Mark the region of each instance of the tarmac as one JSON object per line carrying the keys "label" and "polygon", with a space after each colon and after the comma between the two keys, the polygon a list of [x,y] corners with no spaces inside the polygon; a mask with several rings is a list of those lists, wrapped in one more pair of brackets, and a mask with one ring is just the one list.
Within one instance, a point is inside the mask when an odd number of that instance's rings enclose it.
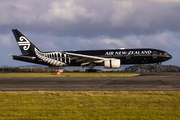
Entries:
{"label": "tarmac", "polygon": [[143,73],[138,76],[132,77],[45,77],[0,77],[0,91],[180,91],[180,73]]}

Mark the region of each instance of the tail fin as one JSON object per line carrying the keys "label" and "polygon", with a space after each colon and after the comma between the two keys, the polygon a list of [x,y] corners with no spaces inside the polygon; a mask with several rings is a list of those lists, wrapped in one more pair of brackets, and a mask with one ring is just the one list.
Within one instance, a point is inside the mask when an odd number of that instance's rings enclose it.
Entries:
{"label": "tail fin", "polygon": [[15,37],[19,47],[23,55],[27,55],[34,56],[35,54],[35,50],[34,52],[35,48],[40,51],[31,41],[27,38],[17,29],[12,29],[12,31]]}

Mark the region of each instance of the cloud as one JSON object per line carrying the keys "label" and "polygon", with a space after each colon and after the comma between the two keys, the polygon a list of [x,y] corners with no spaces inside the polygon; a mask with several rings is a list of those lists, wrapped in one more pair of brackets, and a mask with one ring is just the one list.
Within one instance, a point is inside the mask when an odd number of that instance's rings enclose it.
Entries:
{"label": "cloud", "polygon": [[14,46],[18,44],[12,43],[12,35],[10,34],[6,34],[4,35],[0,35],[0,44],[1,42],[0,46],[0,50],[3,50],[12,49],[16,47]]}
{"label": "cloud", "polygon": [[[177,51],[180,50],[180,43],[179,38],[180,40],[180,34],[167,31],[165,32],[157,33],[153,35],[132,35],[126,36],[119,38],[115,38],[107,36],[99,36],[91,38],[77,37],[60,37],[45,35],[35,35],[31,34],[27,36],[33,36],[32,41],[37,43],[37,45],[40,49],[47,50],[85,50],[104,49],[111,49],[116,48],[114,49],[123,48],[152,48],[166,50],[168,51],[171,50]],[[41,42],[42,40],[43,42],[43,43]]]}
{"label": "cloud", "polygon": [[93,0],[89,1],[81,0],[40,0],[36,1],[24,0],[16,0],[16,2],[12,2],[12,0],[0,0],[0,12],[1,16],[0,23],[0,50],[5,51],[9,49],[16,49],[18,48],[12,33],[10,29],[18,28],[26,35],[42,50],[70,50],[77,49],[75,50],[84,49],[108,49],[125,47],[126,48],[135,48],[146,47],[157,48],[165,50],[179,51],[180,41],[179,43],[180,35],[180,26],[179,22],[180,18],[180,4],[179,0],[108,0]]}
{"label": "cloud", "polygon": [[102,42],[105,42],[107,44],[114,43],[118,45],[119,47],[134,48],[151,48],[167,50],[180,50],[179,45],[180,47],[180,43],[179,38],[180,38],[179,33],[176,37],[176,35],[172,36],[172,34],[177,34],[175,33],[171,33],[167,31],[168,32],[159,33],[152,35],[142,35],[138,36],[134,35],[126,36],[120,39],[107,38],[103,39],[102,38]]}
{"label": "cloud", "polygon": [[[99,44],[103,42],[113,45],[118,46],[135,47],[146,46],[147,39],[153,36],[157,41],[157,33],[165,33],[169,31],[173,33],[180,33],[180,26],[179,22],[180,16],[180,3],[171,3],[167,4],[155,1],[147,1],[137,0],[139,1],[127,0],[128,1],[122,0],[119,1],[115,0],[110,1],[108,0],[100,0],[98,1],[94,0],[90,1],[78,0],[56,0],[50,1],[46,0],[42,1],[17,0],[13,5],[11,0],[2,0],[0,6],[0,13],[2,16],[0,20],[0,29],[1,39],[5,39],[2,37],[10,33],[12,28],[19,28],[23,32],[32,33],[32,36],[36,34],[42,35],[47,34],[46,37],[50,36],[51,37],[56,40],[56,38],[70,38],[79,41],[79,46],[83,46],[86,42],[91,45],[88,41],[96,41],[93,39],[98,38]],[[162,42],[168,43],[168,41],[162,40],[158,40],[159,44],[163,44]],[[179,39],[174,39],[174,44],[175,42],[179,43]],[[58,48],[58,47],[51,45],[50,49],[51,48]],[[63,45],[69,45],[65,42],[69,40],[65,40]],[[107,36],[103,39],[102,36]],[[47,46],[50,45],[47,41]],[[167,46],[171,49],[173,47]],[[79,38],[82,38],[80,42]],[[112,41],[109,43],[106,41]],[[162,34],[161,35],[161,36],[163,40]],[[166,36],[164,39],[168,37]],[[100,40],[100,38],[104,40]],[[117,43],[117,41],[121,41]]]}
{"label": "cloud", "polygon": [[70,1],[52,2],[50,5],[50,7],[48,11],[46,12],[48,13],[43,14],[40,19],[41,21],[45,21],[49,23],[58,20],[66,21],[67,23],[70,22],[74,23],[78,22],[78,18],[81,17],[87,18],[91,16],[92,15],[88,13],[86,9],[81,6],[75,5],[77,4],[73,1],[75,0],[68,0]]}
{"label": "cloud", "polygon": [[113,1],[113,3],[112,1],[113,5],[112,7],[114,8],[111,15],[110,20],[113,28],[114,27],[124,26],[124,24],[128,18],[129,16],[130,18],[131,14],[134,10],[132,6],[132,2],[128,1]]}
{"label": "cloud", "polygon": [[18,0],[12,4],[12,1],[8,0],[4,1],[0,3],[0,12],[1,16],[0,23],[0,33],[8,32],[9,29],[13,28],[17,28],[31,32],[46,33],[50,32],[57,36],[75,36],[90,37],[99,36],[122,37],[128,35],[134,34],[138,35],[147,34],[145,35],[156,34],[158,31],[163,32],[167,30],[174,32],[179,32],[180,24],[179,25],[180,14],[180,2],[171,2],[167,4],[166,3],[151,1],[144,1],[140,0],[136,1],[132,0],[119,0],[121,1],[113,0],[112,1],[106,0],[100,0],[98,1],[94,0],[90,1],[78,0],[54,0],[50,1],[46,0],[31,1],[27,0]]}
{"label": "cloud", "polygon": [[157,2],[167,3],[172,2],[180,2],[179,0],[150,0],[148,1]]}

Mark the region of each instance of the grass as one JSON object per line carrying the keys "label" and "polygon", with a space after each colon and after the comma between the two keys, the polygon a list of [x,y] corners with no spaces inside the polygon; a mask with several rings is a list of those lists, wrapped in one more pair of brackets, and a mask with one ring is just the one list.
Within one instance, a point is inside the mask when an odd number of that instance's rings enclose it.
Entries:
{"label": "grass", "polygon": [[41,119],[49,119],[82,120],[86,119],[91,120],[117,120],[121,119],[126,120],[180,120],[180,92],[165,91],[155,92],[157,91],[133,92],[119,91],[113,92],[101,91],[87,91],[89,92],[83,91],[79,92],[73,91],[74,92],[66,91],[31,91],[27,92],[0,92],[0,119],[32,119],[36,120]]}
{"label": "grass", "polygon": [[128,77],[140,75],[136,73],[62,73],[61,76],[53,75],[50,74],[52,73],[0,73],[0,77]]}

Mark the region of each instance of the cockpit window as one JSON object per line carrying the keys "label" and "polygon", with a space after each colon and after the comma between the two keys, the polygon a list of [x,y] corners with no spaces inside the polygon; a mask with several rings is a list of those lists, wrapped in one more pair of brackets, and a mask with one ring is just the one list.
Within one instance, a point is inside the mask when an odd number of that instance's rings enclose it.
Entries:
{"label": "cockpit window", "polygon": [[167,55],[167,53],[164,53],[164,55]]}

